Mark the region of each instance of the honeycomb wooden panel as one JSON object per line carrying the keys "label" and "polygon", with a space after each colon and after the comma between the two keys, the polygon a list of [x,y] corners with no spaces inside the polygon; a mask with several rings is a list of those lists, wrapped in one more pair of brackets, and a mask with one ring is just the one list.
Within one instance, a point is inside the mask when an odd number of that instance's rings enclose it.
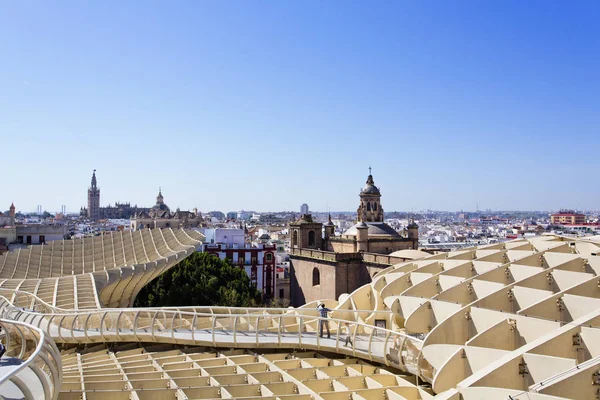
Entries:
{"label": "honeycomb wooden panel", "polygon": [[[63,355],[63,385],[60,398],[179,398],[202,398],[425,399],[507,399],[593,398],[600,395],[600,259],[595,255],[600,246],[599,238],[572,238],[545,236],[438,254],[414,261],[393,265],[378,273],[372,282],[339,299],[326,300],[334,309],[331,315],[332,340],[316,336],[318,322],[314,304],[291,310],[245,310],[192,307],[137,310],[128,308],[143,285],[197,249],[203,237],[195,231],[165,229],[118,233],[88,239],[65,241],[6,254],[0,260],[0,293],[7,315],[44,328],[56,342],[93,345],[90,350],[67,350]],[[373,325],[382,318],[391,329],[381,331]],[[219,348],[209,352],[197,345]],[[284,347],[296,352],[278,354]],[[132,343],[145,341],[157,344],[143,345]],[[339,356],[323,356],[323,351]]]}

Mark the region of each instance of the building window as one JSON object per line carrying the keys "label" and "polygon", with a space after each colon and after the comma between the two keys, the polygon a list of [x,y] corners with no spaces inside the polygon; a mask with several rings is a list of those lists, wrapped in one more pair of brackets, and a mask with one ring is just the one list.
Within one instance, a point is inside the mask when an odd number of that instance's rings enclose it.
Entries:
{"label": "building window", "polygon": [[17,243],[18,243],[22,244],[23,242],[23,236],[18,236],[17,239]]}
{"label": "building window", "polygon": [[32,236],[28,235],[27,238],[27,244],[31,244],[32,242]]}
{"label": "building window", "polygon": [[45,235],[40,235],[39,238],[39,242],[42,244],[46,243],[45,242]]}
{"label": "building window", "polygon": [[313,275],[312,279],[313,283],[313,286],[320,285],[320,273],[318,269],[318,268],[315,267],[313,270]]}
{"label": "building window", "polygon": [[293,236],[292,242],[294,247],[297,247],[298,245],[298,233],[296,230],[294,231],[292,236]]}
{"label": "building window", "polygon": [[315,232],[311,230],[308,234],[308,245],[311,246],[315,246]]}
{"label": "building window", "polygon": [[367,211],[371,211],[371,206],[369,202],[367,202]]}
{"label": "building window", "polygon": [[279,297],[280,299],[284,298],[284,289],[279,289]]}
{"label": "building window", "polygon": [[266,261],[272,261],[272,259],[273,255],[271,253],[267,253],[266,256]]}

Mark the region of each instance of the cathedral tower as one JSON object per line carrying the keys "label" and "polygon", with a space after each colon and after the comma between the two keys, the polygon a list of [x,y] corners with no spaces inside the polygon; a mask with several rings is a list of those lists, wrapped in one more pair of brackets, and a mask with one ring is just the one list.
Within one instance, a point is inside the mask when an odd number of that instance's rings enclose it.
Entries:
{"label": "cathedral tower", "polygon": [[88,189],[88,208],[87,206],[88,214],[88,218],[93,221],[99,220],[100,216],[100,190],[97,186],[97,182],[95,173],[94,169],[93,174],[91,181],[91,185]]}
{"label": "cathedral tower", "polygon": [[384,222],[384,214],[383,209],[381,206],[381,194],[379,188],[375,186],[373,178],[371,174],[371,168],[369,168],[369,175],[365,186],[361,191],[359,195],[360,197],[360,204],[357,211],[358,217],[358,222]]}

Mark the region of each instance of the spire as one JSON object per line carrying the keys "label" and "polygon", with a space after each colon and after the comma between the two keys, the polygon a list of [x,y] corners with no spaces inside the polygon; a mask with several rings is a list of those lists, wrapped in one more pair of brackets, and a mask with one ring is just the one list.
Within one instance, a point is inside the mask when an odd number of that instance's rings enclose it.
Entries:
{"label": "spire", "polygon": [[10,207],[9,210],[9,215],[10,217],[14,217],[15,215],[15,209],[14,202],[12,202]]}
{"label": "spire", "polygon": [[163,204],[164,202],[164,198],[162,194],[161,188],[159,185],[159,192],[157,198],[157,204]]}
{"label": "spire", "polygon": [[91,181],[91,187],[92,189],[96,189],[97,185],[96,174],[95,176],[96,169],[93,170],[93,175]]}
{"label": "spire", "polygon": [[334,225],[331,218],[331,214],[329,212],[328,217],[328,221],[323,225],[326,226],[334,226]]}
{"label": "spire", "polygon": [[369,167],[369,174],[366,182],[366,186],[362,189],[361,194],[363,193],[368,194],[380,194],[379,188],[376,187],[374,181],[372,174],[372,169],[373,168]]}
{"label": "spire", "polygon": [[369,173],[368,178],[366,182],[367,185],[374,185],[374,182],[372,174],[372,169],[370,165],[369,167]]}

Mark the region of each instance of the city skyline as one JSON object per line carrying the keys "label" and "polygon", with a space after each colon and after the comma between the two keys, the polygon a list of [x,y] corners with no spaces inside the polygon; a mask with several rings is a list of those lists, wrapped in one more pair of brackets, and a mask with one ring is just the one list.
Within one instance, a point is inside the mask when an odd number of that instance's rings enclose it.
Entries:
{"label": "city skyline", "polygon": [[3,62],[0,66],[0,132],[4,149],[5,173],[0,194],[0,210],[14,202],[18,210],[34,210],[39,203],[45,209],[74,211],[87,204],[86,194],[92,170],[97,168],[102,207],[120,201],[147,207],[153,204],[160,185],[171,209],[228,210],[250,209],[266,211],[295,210],[304,202],[313,210],[354,210],[371,165],[385,210],[465,209],[520,210],[597,209],[600,189],[588,179],[600,166],[595,153],[600,145],[600,81],[599,4],[593,1],[567,4],[504,2],[496,4],[464,1],[457,4],[376,3],[347,2],[342,9],[336,3],[281,4],[182,2],[175,5],[149,1],[144,8],[135,3],[47,4],[32,2],[6,3],[0,16]]}
{"label": "city skyline", "polygon": [[[555,209],[500,209],[480,208],[478,203],[475,209],[461,209],[457,210],[428,208],[416,209],[396,209],[384,211],[386,214],[399,212],[416,213],[425,213],[429,212],[444,213],[458,213],[462,212],[469,213],[481,213],[479,214],[492,213],[523,212],[560,212],[564,211],[591,212],[598,212],[598,209],[571,209],[563,207]],[[311,205],[303,202],[296,210],[292,209],[285,209],[263,210],[244,207],[233,209],[216,208],[204,210],[199,209],[197,210],[204,213],[215,212],[224,212],[222,213],[243,211],[261,213],[302,213],[302,207]],[[37,204],[34,210],[27,210],[16,207],[16,213],[33,214],[40,214],[41,212],[60,213],[65,209],[68,214],[79,214],[82,209],[87,210],[86,204],[77,209],[71,210],[64,204],[60,206],[60,211],[48,209],[41,204]],[[333,214],[355,214],[355,210],[332,209],[328,205],[326,210],[322,210],[310,208],[309,214],[324,214],[328,213]],[[100,202],[100,207],[113,206],[117,204],[129,204],[133,207],[146,208],[152,207],[155,204],[137,203],[125,200],[125,201],[117,200],[106,204]],[[163,189],[159,186],[159,193]],[[0,213],[2,209],[0,205]],[[177,206],[175,209],[181,208]]]}
{"label": "city skyline", "polygon": [[[448,209],[431,207],[431,201],[429,206],[408,209],[404,208],[390,209],[384,205],[386,212],[423,212],[428,211],[451,212],[499,212],[522,211],[547,211],[552,212],[564,209],[571,209],[579,211],[597,211],[598,207],[583,208],[570,205],[551,208],[491,208],[476,202],[472,209],[462,207],[458,209]],[[225,212],[232,211],[238,211],[242,210],[260,212],[281,212],[288,211],[297,212],[302,204],[307,204],[310,208],[311,212],[319,213],[332,212],[336,213],[355,212],[351,209],[333,208],[327,203],[324,209],[320,209],[317,207],[312,207],[310,203],[304,202],[292,208],[276,208],[267,210],[254,207],[244,207],[244,205],[236,208],[225,208],[217,206],[210,208],[203,209],[197,205],[193,205],[189,207],[182,207],[178,205],[172,207],[167,196],[165,196],[165,202],[174,210],[179,208],[184,209],[189,209],[198,208],[200,212],[219,211]],[[29,210],[19,207],[15,201],[10,201],[9,205],[15,203],[18,212],[35,213],[41,205],[42,211],[55,212],[59,212],[65,205],[68,214],[78,213],[81,207],[86,208],[87,204],[87,199],[86,197],[82,206],[70,207],[64,202],[55,209],[48,208],[38,202],[28,202],[35,205]],[[100,197],[100,206],[103,207],[120,203],[128,203],[140,207],[150,207],[155,204],[155,200],[162,186],[158,186],[152,199],[146,202],[142,201],[133,201],[128,199],[104,200],[103,196]],[[347,189],[337,193],[348,193]],[[114,196],[114,191],[106,190],[110,193]],[[356,190],[356,194],[360,193],[360,188]],[[344,200],[344,196],[340,194],[340,199]],[[102,189],[100,181],[97,186]],[[90,184],[86,187],[84,197]],[[348,204],[347,197],[343,202]],[[385,187],[381,190],[385,193]],[[104,189],[101,194],[105,194]]]}

